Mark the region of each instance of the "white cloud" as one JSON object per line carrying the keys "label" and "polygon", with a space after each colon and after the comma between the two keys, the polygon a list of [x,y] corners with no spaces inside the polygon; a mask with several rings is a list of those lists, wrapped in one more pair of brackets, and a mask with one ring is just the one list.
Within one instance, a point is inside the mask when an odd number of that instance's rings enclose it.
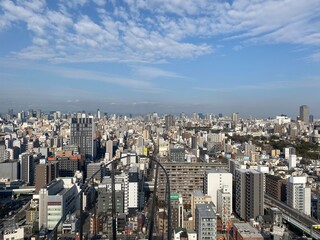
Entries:
{"label": "white cloud", "polygon": [[184,77],[174,72],[168,71],[159,68],[153,67],[139,66],[137,67],[133,67],[133,70],[135,74],[143,78],[151,79],[164,78],[184,78]]}
{"label": "white cloud", "polygon": [[[201,0],[126,0],[121,4],[117,1],[93,0],[62,0],[57,4],[59,10],[55,11],[49,8],[43,0],[17,1],[2,0],[0,4],[0,9],[3,13],[0,17],[0,31],[13,25],[17,22],[25,22],[28,28],[33,34],[33,44],[20,52],[17,56],[31,58],[23,53],[30,52],[34,60],[38,55],[40,60],[47,56],[49,61],[108,61],[155,62],[173,58],[191,58],[212,53],[214,50],[212,38],[236,41],[234,49],[239,50],[240,46],[251,44],[288,43],[316,46],[320,46],[320,0],[301,1],[293,0],[255,0],[236,0],[231,4],[225,1]],[[91,7],[97,11],[98,18],[83,15],[80,8]],[[39,39],[43,39],[42,44],[47,43],[47,49],[37,48],[40,44]]]}

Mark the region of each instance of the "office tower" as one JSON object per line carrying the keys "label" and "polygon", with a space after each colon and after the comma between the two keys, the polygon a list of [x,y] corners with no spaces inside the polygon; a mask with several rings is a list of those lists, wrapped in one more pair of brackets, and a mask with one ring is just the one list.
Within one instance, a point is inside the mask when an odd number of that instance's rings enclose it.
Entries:
{"label": "office tower", "polygon": [[21,156],[20,163],[20,176],[21,180],[25,181],[28,185],[33,185],[34,183],[34,177],[35,165],[33,157],[34,156],[27,153],[25,153],[20,155]]}
{"label": "office tower", "polygon": [[305,176],[290,176],[287,183],[287,204],[291,207],[307,215],[311,215],[311,188],[307,186],[307,177]]}
{"label": "office tower", "polygon": [[139,171],[138,167],[132,167],[129,169],[128,176],[128,208],[129,212],[135,213],[139,206]]}
{"label": "office tower", "polygon": [[303,105],[301,106],[300,107],[300,114],[299,119],[305,123],[305,124],[309,124],[309,107],[307,105]]}
{"label": "office tower", "polygon": [[[181,195],[183,199],[183,204],[191,204],[191,198],[190,194],[195,190],[203,190],[204,179],[206,170],[219,169],[225,169],[229,166],[223,164],[198,162],[191,163],[185,162],[165,162],[161,164],[166,170],[170,180],[170,187],[172,193],[176,193]],[[166,194],[166,177],[163,171],[159,171],[158,182],[157,195],[160,200],[165,200]]]}
{"label": "office tower", "polygon": [[83,154],[85,157],[85,159],[93,160],[96,156],[96,143],[94,138],[95,130],[93,119],[94,118],[90,118],[84,117],[86,118],[72,118],[71,121],[71,135],[70,140],[72,145],[76,145],[79,146],[80,150],[80,154]]}
{"label": "office tower", "polygon": [[[98,187],[98,200],[97,198],[98,207],[97,205],[98,214],[102,213],[111,215],[112,211],[112,192],[106,188],[106,183],[102,182]],[[116,212],[119,213],[123,213],[124,211],[124,191],[120,190],[116,190],[115,193]]]}
{"label": "office tower", "polygon": [[[118,175],[115,175],[115,191],[122,191],[124,195],[123,196],[123,213],[128,213],[129,209],[128,210],[129,204],[129,188],[128,173],[124,173],[124,172]],[[107,176],[103,178],[103,182],[102,183],[106,189],[108,193],[110,193],[111,195],[112,190],[111,181],[111,177]]]}
{"label": "office tower", "polygon": [[101,114],[100,109],[97,109],[97,118],[100,119],[101,119]]}
{"label": "office tower", "polygon": [[222,224],[222,228],[223,230],[230,229],[231,227],[232,204],[232,188],[231,188],[228,186],[223,186],[221,190],[220,188],[217,192],[217,213],[219,213],[221,217]]}
{"label": "office tower", "polygon": [[208,204],[197,204],[196,207],[196,214],[195,219],[196,217],[195,225],[195,229],[197,233],[198,237],[198,239],[208,239],[216,240],[217,236],[217,218],[213,208],[212,205]]}
{"label": "office tower", "polygon": [[175,125],[174,118],[174,116],[172,115],[166,115],[165,118],[166,130],[167,130],[171,129],[169,128]]}
{"label": "office tower", "polygon": [[252,169],[237,169],[235,173],[235,201],[236,199],[235,207],[235,211],[242,220],[248,221],[252,218],[256,219],[255,218],[260,215],[264,215],[264,174]]}
{"label": "office tower", "polygon": [[40,189],[44,187],[56,178],[59,177],[59,162],[55,161],[51,161],[47,162],[44,160],[43,160],[36,166],[35,171],[35,192],[38,193]]}
{"label": "office tower", "polygon": [[47,186],[39,190],[39,229],[43,228],[47,228],[48,230],[52,230],[63,215],[67,213],[72,212],[78,208],[79,204],[79,198],[74,197],[78,194],[77,185],[73,182],[73,178],[63,178],[59,179],[56,179]]}
{"label": "office tower", "polygon": [[197,149],[197,136],[192,136],[191,139],[191,148],[193,149]]}
{"label": "office tower", "polygon": [[312,123],[314,122],[314,117],[315,116],[311,115],[309,117],[309,122]]}
{"label": "office tower", "polygon": [[113,142],[112,140],[108,140],[106,144],[106,156],[107,160],[112,160],[113,156]]}
{"label": "office tower", "polygon": [[204,184],[204,193],[212,197],[212,201],[216,209],[217,205],[217,194],[218,190],[222,189],[224,185],[225,186],[228,186],[229,189],[232,189],[232,174],[228,172],[225,170],[207,170],[205,171]]}
{"label": "office tower", "polygon": [[256,228],[252,227],[249,223],[234,223],[233,226],[233,240],[261,240],[265,239],[263,237]]}
{"label": "office tower", "polygon": [[232,113],[232,114],[231,118],[234,123],[237,123],[238,121],[238,113]]}
{"label": "office tower", "polygon": [[279,201],[286,202],[286,185],[287,181],[279,176],[277,176],[268,174],[265,176],[266,180],[266,194],[267,194],[272,197]]}

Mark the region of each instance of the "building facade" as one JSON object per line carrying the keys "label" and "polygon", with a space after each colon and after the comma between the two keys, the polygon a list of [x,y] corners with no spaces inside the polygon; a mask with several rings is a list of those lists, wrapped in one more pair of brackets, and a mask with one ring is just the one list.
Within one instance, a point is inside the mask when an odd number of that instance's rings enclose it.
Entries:
{"label": "building facade", "polygon": [[249,169],[236,169],[235,179],[236,183],[235,190],[235,201],[236,199],[235,207],[235,211],[242,220],[248,221],[252,218],[256,219],[255,218],[260,215],[264,215],[264,174],[255,170]]}

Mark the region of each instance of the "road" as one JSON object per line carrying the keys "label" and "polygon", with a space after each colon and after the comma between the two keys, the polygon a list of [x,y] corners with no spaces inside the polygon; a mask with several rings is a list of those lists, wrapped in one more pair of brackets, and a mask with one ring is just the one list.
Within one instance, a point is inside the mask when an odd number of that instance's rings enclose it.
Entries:
{"label": "road", "polygon": [[320,239],[320,235],[318,231],[312,230],[312,225],[320,225],[320,222],[315,219],[304,214],[295,209],[292,208],[284,203],[277,200],[266,194],[265,195],[265,204],[268,205],[275,207],[282,211],[283,215],[283,219],[284,219],[297,227],[314,238],[316,239]]}

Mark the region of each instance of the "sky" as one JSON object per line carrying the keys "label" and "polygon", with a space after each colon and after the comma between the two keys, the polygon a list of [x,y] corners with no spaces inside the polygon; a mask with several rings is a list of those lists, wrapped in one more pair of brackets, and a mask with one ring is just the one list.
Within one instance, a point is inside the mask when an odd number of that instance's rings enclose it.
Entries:
{"label": "sky", "polygon": [[320,0],[314,0],[108,0],[0,0],[0,112],[6,112],[10,107],[17,111],[31,109],[71,111],[87,110],[92,112],[99,108],[103,111],[121,113],[145,113],[152,112],[165,113],[196,112],[229,114],[236,111],[241,116],[269,117],[284,114],[294,117],[299,116],[299,105],[308,105],[313,115],[320,118]]}

